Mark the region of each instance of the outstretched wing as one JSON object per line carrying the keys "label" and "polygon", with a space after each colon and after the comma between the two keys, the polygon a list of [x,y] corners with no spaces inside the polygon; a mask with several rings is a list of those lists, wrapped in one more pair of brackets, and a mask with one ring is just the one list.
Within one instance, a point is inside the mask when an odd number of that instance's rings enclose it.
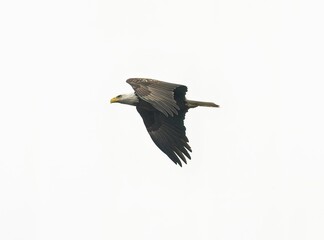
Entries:
{"label": "outstretched wing", "polygon": [[151,104],[155,108],[166,116],[172,116],[177,115],[180,109],[176,102],[174,94],[174,90],[180,88],[182,93],[181,95],[183,102],[185,98],[184,96],[187,90],[187,86],[176,84],[150,79],[140,78],[129,78],[126,82],[130,84],[135,91],[138,97]]}
{"label": "outstretched wing", "polygon": [[192,159],[187,151],[192,151],[188,143],[189,142],[185,132],[186,130],[184,123],[185,114],[187,110],[180,110],[178,114],[172,117],[167,117],[162,113],[158,111],[149,111],[138,106],[137,110],[143,119],[145,125],[149,134],[156,145],[176,164],[182,165],[180,159],[187,164],[185,156],[190,159]]}

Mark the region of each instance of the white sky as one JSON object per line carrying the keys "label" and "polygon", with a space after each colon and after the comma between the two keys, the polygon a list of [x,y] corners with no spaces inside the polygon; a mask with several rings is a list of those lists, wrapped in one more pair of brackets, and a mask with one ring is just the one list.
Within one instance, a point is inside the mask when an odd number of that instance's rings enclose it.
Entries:
{"label": "white sky", "polygon": [[[0,138],[0,239],[66,240],[77,239],[162,239],[220,239],[225,240],[324,239],[324,188],[323,67],[324,62],[323,1],[262,0],[176,1],[167,0],[113,1],[68,0],[50,1],[0,1],[0,107],[1,111]],[[187,133],[193,150],[191,162],[182,168],[175,165],[152,142],[136,110],[128,106],[108,104],[110,97],[133,91],[125,81],[128,77],[148,77],[188,85],[188,99],[213,101],[221,105],[220,109],[191,109],[186,118]]]}

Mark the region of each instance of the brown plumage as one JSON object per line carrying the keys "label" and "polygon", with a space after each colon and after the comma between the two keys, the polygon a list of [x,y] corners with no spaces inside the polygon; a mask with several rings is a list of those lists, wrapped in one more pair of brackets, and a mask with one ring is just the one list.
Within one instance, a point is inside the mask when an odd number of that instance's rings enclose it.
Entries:
{"label": "brown plumage", "polygon": [[145,126],[153,141],[173,162],[182,166],[180,159],[187,164],[186,157],[191,159],[189,152],[192,151],[188,143],[188,139],[186,136],[186,130],[184,123],[185,115],[189,108],[193,108],[198,106],[217,107],[219,106],[211,102],[204,102],[188,100],[185,97],[187,91],[187,87],[183,85],[165,82],[151,79],[139,78],[132,78],[125,81],[131,85],[135,92],[135,94],[120,95],[110,101],[136,106],[137,110],[143,119]]}

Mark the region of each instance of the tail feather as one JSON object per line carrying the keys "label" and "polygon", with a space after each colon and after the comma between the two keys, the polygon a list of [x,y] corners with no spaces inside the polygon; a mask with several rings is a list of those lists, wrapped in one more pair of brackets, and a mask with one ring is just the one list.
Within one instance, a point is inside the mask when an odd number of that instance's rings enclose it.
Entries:
{"label": "tail feather", "polygon": [[207,102],[197,101],[191,100],[187,100],[187,104],[189,108],[194,108],[199,106],[208,107],[218,107],[220,106],[212,102]]}

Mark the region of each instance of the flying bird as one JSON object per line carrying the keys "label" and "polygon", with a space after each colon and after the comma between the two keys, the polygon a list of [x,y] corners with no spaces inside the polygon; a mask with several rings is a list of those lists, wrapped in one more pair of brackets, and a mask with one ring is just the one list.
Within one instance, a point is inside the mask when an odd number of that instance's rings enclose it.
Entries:
{"label": "flying bird", "polygon": [[186,128],[184,124],[185,115],[188,109],[200,106],[209,107],[220,107],[216,104],[211,102],[205,102],[189,100],[185,97],[187,91],[187,87],[183,85],[165,82],[157,80],[144,78],[129,78],[126,82],[131,85],[135,92],[134,93],[118,95],[110,100],[111,103],[120,103],[135,106],[138,112],[141,116],[148,132],[153,141],[159,149],[165,153],[174,163],[182,166],[181,160],[185,163],[187,163],[185,156],[189,159],[192,159],[188,152],[192,152],[191,148],[188,143],[189,141],[186,135]]}

